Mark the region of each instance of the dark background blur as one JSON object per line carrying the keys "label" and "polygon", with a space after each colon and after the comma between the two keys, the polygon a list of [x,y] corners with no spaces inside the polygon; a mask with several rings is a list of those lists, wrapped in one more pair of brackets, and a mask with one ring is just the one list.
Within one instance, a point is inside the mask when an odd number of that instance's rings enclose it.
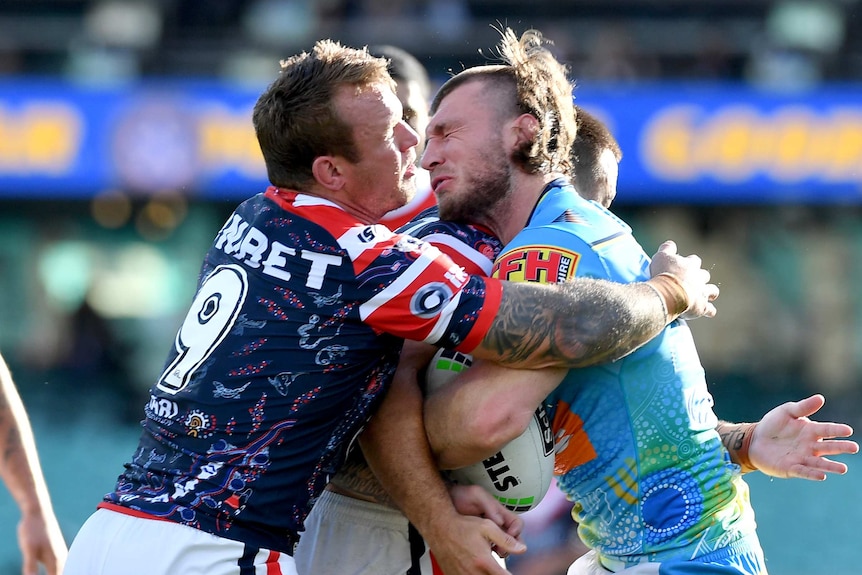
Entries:
{"label": "dark background blur", "polygon": [[[43,465],[65,535],[69,542],[134,450],[141,409],[192,294],[201,257],[235,203],[266,185],[250,123],[250,106],[277,72],[277,60],[311,47],[315,39],[329,37],[354,46],[393,43],[420,57],[437,85],[453,71],[488,61],[499,36],[491,25],[541,29],[577,81],[576,99],[608,121],[625,150],[615,211],[629,222],[648,252],[672,237],[685,253],[699,253],[722,288],[718,318],[692,323],[721,418],[752,421],[779,403],[822,391],[828,403],[819,417],[861,426],[862,298],[858,287],[862,274],[862,18],[858,0],[412,0],[93,0],[2,0],[0,12],[0,344],[33,420]],[[752,497],[772,574],[856,573],[850,531],[861,514],[859,457],[849,457],[850,473],[821,484],[750,477]],[[0,574],[19,571],[14,529],[18,513],[5,490],[0,492]],[[561,571],[522,564],[519,574],[550,575]]]}

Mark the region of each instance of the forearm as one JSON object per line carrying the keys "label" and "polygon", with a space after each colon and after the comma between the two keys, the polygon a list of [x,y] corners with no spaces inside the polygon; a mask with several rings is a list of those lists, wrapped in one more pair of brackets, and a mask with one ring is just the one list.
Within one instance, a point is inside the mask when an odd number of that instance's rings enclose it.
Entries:
{"label": "forearm", "polygon": [[5,362],[0,357],[0,476],[23,514],[34,513],[53,513],[47,489],[39,462],[31,426],[22,402],[15,387]]}
{"label": "forearm", "polygon": [[392,386],[382,404],[359,438],[360,444],[368,464],[391,499],[424,536],[429,537],[435,528],[445,524],[445,520],[441,521],[447,514],[456,512],[429,446],[422,416],[422,394],[416,380],[418,366],[405,367],[403,358]]}
{"label": "forearm", "polygon": [[751,462],[749,456],[749,450],[757,423],[734,423],[723,421],[719,421],[716,430],[720,437],[723,444],[728,451],[733,462],[739,465],[743,473],[747,473],[758,469]]}
{"label": "forearm", "polygon": [[495,454],[504,446],[523,433],[532,420],[537,407],[562,380],[568,370],[560,368],[550,368],[539,370],[521,370],[506,368],[490,362],[476,360],[471,368],[462,372],[439,389],[429,393],[425,401],[425,425],[432,449],[442,469],[457,469],[480,461]]}
{"label": "forearm", "polygon": [[529,368],[544,367],[560,367],[577,368],[613,360],[626,355],[656,336],[670,322],[686,309],[688,302],[685,290],[675,280],[663,275],[644,282],[624,284],[584,278],[552,286],[529,283],[504,284],[503,302],[489,332],[478,348],[472,352],[475,357],[498,362],[509,367]]}

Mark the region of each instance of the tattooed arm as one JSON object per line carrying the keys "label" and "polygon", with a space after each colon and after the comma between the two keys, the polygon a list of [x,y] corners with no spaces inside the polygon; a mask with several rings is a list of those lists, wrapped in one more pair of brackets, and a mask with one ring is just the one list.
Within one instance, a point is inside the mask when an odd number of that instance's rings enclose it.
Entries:
{"label": "tattooed arm", "polygon": [[5,361],[0,356],[0,476],[22,512],[18,528],[19,543],[23,556],[23,573],[37,573],[39,564],[44,566],[48,575],[59,575],[62,571],[67,553],[67,548],[54,512],[39,462],[32,430],[22,402]]}
{"label": "tattooed arm", "polygon": [[715,306],[711,303],[718,295],[718,286],[709,283],[710,273],[701,268],[701,259],[696,256],[678,256],[674,242],[665,242],[653,257],[650,268],[653,276],[649,281],[629,284],[619,284],[603,280],[579,278],[575,281],[550,285],[526,282],[514,283],[504,282],[502,301],[494,322],[479,347],[471,351],[473,356],[516,368],[559,367],[578,368],[620,358],[652,339],[671,321],[681,316],[690,318],[715,315]]}
{"label": "tattooed arm", "polygon": [[[504,282],[502,301],[488,332],[472,354],[510,367],[576,367],[620,357],[648,341],[680,314],[715,315],[711,302],[718,294],[718,287],[708,283],[710,273],[702,269],[699,257],[678,257],[674,243],[667,242],[653,259],[653,280],[627,285],[579,278],[576,282],[552,285]],[[522,527],[517,518],[495,501],[478,502],[474,512],[484,518],[449,515],[450,506],[441,502],[445,496],[440,479],[433,471],[435,463],[422,421],[422,395],[416,383],[417,375],[428,361],[419,361],[419,351],[413,361],[404,361],[414,353],[406,343],[395,379],[382,405],[359,439],[370,466],[388,492],[423,535],[439,561],[452,560],[442,567],[445,573],[469,572],[496,572],[488,541],[505,554],[523,550],[516,540]],[[547,382],[563,376],[563,369],[550,369]],[[538,385],[531,388],[536,398],[529,415],[543,396]],[[484,541],[476,541],[476,527],[480,527]],[[470,564],[453,558],[470,557]],[[527,406],[531,401],[525,399],[519,403]]]}
{"label": "tattooed arm", "polygon": [[826,455],[850,454],[858,452],[860,446],[854,441],[833,439],[840,437],[849,437],[854,431],[847,424],[811,421],[808,417],[818,411],[825,404],[825,397],[817,394],[797,402],[787,402],[771,410],[757,423],[732,423],[721,421],[716,428],[733,461],[739,465],[743,473],[758,470],[768,475],[783,478],[799,478],[821,481],[826,479],[826,473],[844,474],[847,470],[846,464],[828,459]]}

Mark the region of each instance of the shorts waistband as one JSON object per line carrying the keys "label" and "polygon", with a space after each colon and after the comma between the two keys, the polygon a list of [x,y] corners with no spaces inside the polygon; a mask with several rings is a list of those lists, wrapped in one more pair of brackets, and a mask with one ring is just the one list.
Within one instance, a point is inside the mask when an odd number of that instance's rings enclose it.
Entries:
{"label": "shorts waistband", "polygon": [[173,524],[185,529],[193,529],[226,539],[239,542],[260,549],[268,549],[284,553],[292,557],[299,540],[298,536],[290,532],[283,532],[278,542],[278,546],[272,546],[263,541],[253,541],[251,537],[243,537],[239,536],[240,529],[234,529],[230,536],[225,535],[197,528],[165,518],[155,516],[151,514],[112,503],[103,501],[97,505],[97,510],[103,510],[149,521],[161,521]]}

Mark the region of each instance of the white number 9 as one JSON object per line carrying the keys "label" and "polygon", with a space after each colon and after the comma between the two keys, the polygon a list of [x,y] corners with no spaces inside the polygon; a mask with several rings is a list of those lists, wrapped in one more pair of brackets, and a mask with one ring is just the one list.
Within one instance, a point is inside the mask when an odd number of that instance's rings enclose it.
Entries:
{"label": "white number 9", "polygon": [[247,295],[248,283],[246,272],[242,267],[234,265],[224,265],[216,268],[204,282],[198,292],[176,337],[175,344],[178,355],[167,367],[160,378],[157,387],[166,393],[175,394],[186,387],[195,371],[204,363],[231,330],[238,316]]}

